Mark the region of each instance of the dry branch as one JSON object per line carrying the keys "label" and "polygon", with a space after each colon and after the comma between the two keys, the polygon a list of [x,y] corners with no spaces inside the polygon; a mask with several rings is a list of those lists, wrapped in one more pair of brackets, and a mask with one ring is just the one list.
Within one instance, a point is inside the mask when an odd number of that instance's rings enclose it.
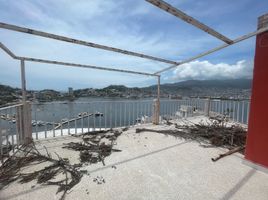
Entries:
{"label": "dry branch", "polygon": [[224,147],[229,149],[233,149],[235,152],[230,151],[225,154],[220,155],[219,158],[213,158],[213,162],[221,158],[236,152],[243,152],[246,141],[246,131],[242,126],[236,125],[228,126],[228,118],[224,116],[219,116],[211,118],[210,117],[210,121],[206,123],[204,122],[196,124],[191,122],[184,125],[180,125],[171,122],[167,120],[166,125],[174,125],[174,129],[166,130],[161,130],[147,129],[143,128],[141,129],[137,128],[135,133],[148,132],[154,132],[181,138],[193,140],[204,143],[208,143],[208,147]]}
{"label": "dry branch", "polygon": [[122,150],[115,149],[113,148],[113,144],[117,137],[121,135],[123,131],[127,131],[127,127],[122,129],[109,130],[105,130],[90,132],[79,135],[82,139],[82,141],[80,142],[72,142],[64,144],[63,148],[72,149],[70,150],[80,151],[80,160],[83,164],[84,162],[93,163],[102,162],[104,166],[105,165],[104,158],[108,156],[113,152],[119,152]]}
{"label": "dry branch", "polygon": [[226,156],[230,155],[234,153],[243,151],[245,148],[245,146],[240,146],[242,147],[237,147],[232,149],[225,153],[221,154],[219,154],[219,156],[215,158],[211,158],[213,162],[215,162],[220,159]]}
{"label": "dry branch", "polygon": [[[63,192],[61,199],[63,199],[67,191],[71,189],[72,187],[80,182],[82,175],[82,173],[77,170],[75,166],[70,164],[68,159],[64,159],[58,156],[58,159],[54,159],[47,153],[47,155],[44,155],[39,152],[33,143],[29,144],[30,145],[20,147],[15,154],[6,160],[0,168],[0,189],[6,186],[12,182],[17,181],[20,183],[26,183],[31,181],[36,180],[38,184],[50,184],[58,186],[58,192]],[[21,173],[22,168],[30,165],[31,164],[39,164],[43,162],[48,162],[52,164],[39,170],[33,172],[27,173]],[[65,180],[60,181],[56,182],[51,182],[51,180],[57,177],[60,173],[70,174],[70,178],[66,176]],[[68,183],[69,178],[70,180]]]}

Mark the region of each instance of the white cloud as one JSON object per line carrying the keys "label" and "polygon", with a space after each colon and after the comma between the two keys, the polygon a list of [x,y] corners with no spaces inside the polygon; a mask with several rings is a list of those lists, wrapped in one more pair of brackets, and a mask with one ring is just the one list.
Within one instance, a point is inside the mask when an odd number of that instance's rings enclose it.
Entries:
{"label": "white cloud", "polygon": [[247,62],[244,60],[238,61],[234,64],[220,63],[214,64],[206,60],[204,61],[195,61],[188,63],[182,65],[173,71],[173,80],[176,81],[180,81],[192,79],[198,80],[213,79],[224,79],[245,78],[251,78],[252,76],[252,71],[253,65],[251,62]]}
{"label": "white cloud", "polygon": [[[201,32],[172,16],[164,12],[142,0],[135,1],[129,0],[114,0],[107,1],[97,0],[87,1],[79,0],[75,4],[70,0],[57,0],[38,1],[23,0],[19,3],[15,1],[8,2],[0,0],[0,21],[18,25],[66,36],[124,49],[143,53],[172,60],[181,60],[193,56],[220,44],[221,42]],[[167,64],[91,48],[66,43],[0,29],[0,40],[18,55],[62,61],[125,69],[147,72],[156,72],[168,66]],[[137,78],[127,74],[113,73],[104,73],[100,71],[87,70],[82,74],[80,69],[74,68],[70,69],[66,68],[59,68],[46,65],[42,68],[40,64],[27,62],[26,69],[29,86],[33,87],[49,87],[66,88],[67,86],[84,85],[92,84],[93,86],[100,87],[105,84],[126,84],[139,86],[144,85],[154,84],[156,80],[151,80],[144,76]],[[0,54],[0,71],[5,70],[5,76],[0,72],[0,82],[10,84],[16,85],[11,68],[15,65],[8,62],[4,54]],[[248,51],[251,51],[251,43],[231,51],[232,55],[228,55],[230,49],[224,54],[229,56],[218,58],[230,63],[228,59],[237,60],[248,59]],[[208,73],[203,73],[198,69],[189,67],[182,72],[178,71],[174,74],[174,80],[177,80],[177,72],[179,78],[189,79],[188,78],[208,77]],[[180,1],[170,0],[170,3],[180,7],[181,4],[191,5],[188,0],[184,0]],[[238,51],[245,51],[238,59],[235,53]],[[54,83],[59,73],[62,82]],[[36,80],[45,80],[46,82],[42,86]],[[79,84],[74,83],[75,77],[79,77]],[[166,80],[172,80],[169,76]],[[181,66],[178,70],[183,69]]]}

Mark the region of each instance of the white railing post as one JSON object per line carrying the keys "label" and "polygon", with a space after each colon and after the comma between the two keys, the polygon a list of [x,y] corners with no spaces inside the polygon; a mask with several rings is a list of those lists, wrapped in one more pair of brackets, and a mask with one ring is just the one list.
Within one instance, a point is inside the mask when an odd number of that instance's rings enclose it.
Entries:
{"label": "white railing post", "polygon": [[210,107],[211,103],[211,99],[209,98],[207,99],[206,99],[205,103],[205,107],[204,112],[205,110],[205,115],[209,117],[210,115],[210,109],[211,105]]}
{"label": "white railing post", "polygon": [[[2,141],[3,143],[2,138],[2,129],[0,125],[0,158],[2,163],[3,161],[3,156],[2,158],[3,154],[3,148],[2,145],[3,147]],[[1,114],[1,113],[0,112],[0,114]],[[1,119],[0,118],[0,120],[1,120]]]}
{"label": "white railing post", "polygon": [[25,68],[25,64],[24,59],[21,59],[21,75],[22,95],[22,106],[18,106],[17,112],[18,120],[17,127],[19,131],[19,142],[17,143],[28,144],[32,139],[32,126],[31,121],[32,123],[31,110],[31,106],[29,102],[25,102],[27,101],[26,91],[26,87]]}
{"label": "white railing post", "polygon": [[158,101],[159,100],[155,99],[153,101],[153,121],[152,119],[153,124],[157,124],[155,125],[159,124],[159,106]]}
{"label": "white railing post", "polygon": [[160,110],[160,76],[158,76],[157,94],[157,99],[154,100],[153,107],[153,123],[157,125],[159,124]]}
{"label": "white railing post", "polygon": [[31,112],[31,104],[28,102],[26,102],[26,103],[22,105],[17,107],[16,115],[17,119],[16,118],[17,124],[16,122],[18,133],[18,139],[17,143],[20,144],[26,144],[32,141],[32,126],[31,121],[32,123]]}

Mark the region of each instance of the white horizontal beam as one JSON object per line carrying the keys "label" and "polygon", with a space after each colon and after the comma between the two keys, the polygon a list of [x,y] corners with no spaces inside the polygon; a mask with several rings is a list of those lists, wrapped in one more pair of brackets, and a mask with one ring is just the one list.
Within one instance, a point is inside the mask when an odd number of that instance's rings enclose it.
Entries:
{"label": "white horizontal beam", "polygon": [[2,49],[9,55],[13,58],[18,60],[22,60],[27,61],[36,62],[50,64],[62,65],[67,66],[78,67],[94,69],[98,70],[111,71],[119,72],[124,73],[138,74],[141,75],[158,77],[159,75],[142,72],[140,72],[128,70],[117,69],[115,68],[101,67],[90,65],[79,64],[73,63],[64,62],[48,60],[32,58],[30,57],[21,57],[17,56],[9,49],[2,43],[0,41],[0,48]]}
{"label": "white horizontal beam", "polygon": [[145,72],[140,72],[128,70],[116,69],[117,68],[100,67],[92,65],[79,64],[73,63],[64,62],[48,60],[34,58],[28,57],[17,57],[17,59],[26,61],[42,63],[51,64],[67,66],[74,67],[88,68],[98,70],[111,71],[125,73],[136,74],[140,75],[151,76],[158,77],[159,75],[147,73]]}
{"label": "white horizontal beam", "polygon": [[54,34],[49,33],[32,29],[22,27],[14,25],[4,23],[0,22],[0,28],[6,29],[19,32],[35,35],[43,37],[57,40],[71,43],[86,46],[105,50],[119,53],[128,55],[147,59],[161,62],[171,64],[178,64],[177,62],[168,60],[166,59],[156,57],[135,52],[124,50],[117,48],[107,46],[81,40],[71,38]]}
{"label": "white horizontal beam", "polygon": [[15,59],[17,59],[17,56],[7,48],[4,44],[0,42],[0,48],[5,51],[8,55]]}
{"label": "white horizontal beam", "polygon": [[217,38],[223,41],[228,44],[231,44],[233,41],[225,36],[218,32],[206,25],[202,23],[190,16],[178,9],[169,4],[162,0],[145,0],[148,2],[156,6],[161,9],[162,9],[171,14],[194,26],[200,29]]}
{"label": "white horizontal beam", "polygon": [[263,32],[268,31],[268,27],[265,28],[263,28],[256,31],[242,36],[234,40],[232,44],[225,44],[218,47],[217,47],[205,52],[198,55],[190,58],[183,61],[181,61],[179,65],[172,65],[169,67],[163,69],[153,74],[159,74],[169,70],[177,67],[181,65],[192,61],[205,56],[220,50],[229,46],[235,44],[252,37]]}

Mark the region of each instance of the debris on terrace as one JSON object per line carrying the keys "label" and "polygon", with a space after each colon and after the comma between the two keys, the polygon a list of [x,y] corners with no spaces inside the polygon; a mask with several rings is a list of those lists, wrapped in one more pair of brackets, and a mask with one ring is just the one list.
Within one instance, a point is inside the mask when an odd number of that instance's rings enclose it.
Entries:
{"label": "debris on terrace", "polygon": [[[62,148],[77,151],[79,151],[79,156],[80,162],[75,164],[70,164],[69,160],[61,157],[56,153],[57,159],[53,158],[46,149],[46,155],[41,154],[36,148],[34,142],[29,145],[18,148],[16,152],[4,162],[0,168],[0,189],[12,182],[17,181],[21,183],[25,183],[34,180],[39,184],[58,185],[58,192],[63,192],[61,199],[63,199],[67,191],[80,182],[82,176],[88,172],[85,170],[78,170],[85,164],[92,164],[100,162],[105,166],[105,157],[109,156],[112,152],[120,152],[121,150],[113,147],[116,140],[125,130],[126,132],[128,128],[123,128],[121,129],[116,129],[95,131],[71,136],[77,138],[82,141],[74,142],[64,143]],[[136,133],[147,132],[154,132],[158,133],[200,142],[203,147],[224,147],[229,149],[228,153],[221,154],[217,157],[212,159],[212,161],[216,161],[225,156],[238,152],[243,153],[245,145],[247,131],[241,125],[229,123],[228,114],[210,117],[208,121],[202,121],[198,123],[194,123],[190,121],[182,119],[183,125],[166,119],[165,123],[172,128],[162,130],[156,129],[140,128],[136,128]],[[33,164],[37,165],[44,162],[48,162],[50,164],[38,170],[28,173],[23,173],[23,168]],[[97,177],[92,180],[98,184],[106,183],[103,177]],[[52,179],[57,179],[53,181]]]}
{"label": "debris on terrace", "polygon": [[243,153],[245,147],[247,130],[238,124],[232,124],[228,123],[228,114],[223,115],[219,115],[214,117],[210,117],[209,121],[205,122],[195,123],[189,121],[183,125],[178,125],[177,123],[173,123],[166,119],[166,124],[170,126],[174,124],[174,129],[168,130],[160,130],[141,128],[136,128],[136,133],[147,132],[154,132],[163,134],[167,135],[171,135],[175,137],[180,137],[189,140],[193,140],[197,141],[201,143],[206,143],[206,145],[201,145],[204,147],[224,147],[230,150],[223,154],[221,154],[217,157],[212,159],[214,162],[224,157],[232,154],[238,152]]}
{"label": "debris on terrace", "polygon": [[101,184],[105,183],[105,179],[101,176],[97,176],[97,177],[93,179],[93,182],[96,182],[97,184]]}
{"label": "debris on terrace", "polygon": [[[45,146],[46,154],[40,153],[36,147],[33,141],[27,145],[23,145],[16,150],[14,154],[5,160],[0,168],[0,190],[11,183],[16,181],[22,184],[36,180],[38,184],[57,185],[58,189],[57,193],[63,192],[60,199],[64,199],[67,192],[77,184],[78,184],[85,173],[85,170],[78,170],[84,164],[102,162],[105,166],[104,158],[108,156],[113,152],[117,152],[122,151],[112,147],[117,138],[122,132],[127,130],[127,127],[122,129],[100,131],[96,131],[73,136],[81,138],[82,142],[72,142],[64,144],[63,148],[71,149],[76,151],[80,151],[80,163],[71,164],[67,158],[62,158],[55,152],[57,158],[53,158],[51,154],[47,150]],[[48,163],[44,168],[43,164],[41,168],[32,172],[24,172],[24,167],[32,165],[37,166],[42,163]],[[99,184],[105,183],[104,177],[98,177],[93,181]]]}
{"label": "debris on terrace", "polygon": [[[36,180],[38,184],[43,184],[54,185],[58,186],[58,192],[63,192],[61,199],[63,199],[67,191],[80,182],[82,175],[78,169],[78,165],[71,165],[68,159],[62,158],[55,152],[58,158],[59,159],[54,159],[47,151],[47,155],[44,155],[39,152],[35,146],[34,141],[28,145],[24,145],[21,147],[10,157],[3,163],[0,169],[0,189],[15,181],[23,184],[31,181]],[[49,163],[49,165],[36,171],[27,173],[23,173],[23,168],[30,165],[37,165],[45,162]],[[61,177],[60,180],[54,181],[51,180],[57,177]]]}
{"label": "debris on terrace", "polygon": [[[222,182],[219,178],[214,185],[221,184],[229,179],[235,180],[234,184],[241,179],[243,174],[248,172],[248,167],[241,164],[240,155],[232,156],[228,159],[213,163],[210,158],[222,153],[225,149],[211,148],[201,148],[196,141],[200,142],[204,146],[226,147],[231,149],[243,146],[244,142],[242,135],[245,135],[245,130],[238,125],[232,126],[232,122],[221,121],[222,115],[212,119],[202,116],[198,116],[189,118],[176,120],[169,120],[164,124],[157,126],[148,124],[135,127],[128,130],[124,129],[103,130],[94,132],[68,136],[55,143],[50,140],[45,140],[40,143],[36,143],[37,148],[43,155],[47,156],[46,150],[43,145],[47,147],[49,153],[57,161],[60,156],[64,162],[68,156],[70,162],[66,164],[71,166],[79,176],[80,180],[68,190],[65,181],[66,176],[63,169],[59,167],[45,172],[42,171],[30,181],[20,185],[21,176],[17,174],[27,174],[44,169],[55,163],[46,161],[38,166],[39,160],[28,164],[32,167],[21,167],[16,174],[19,176],[10,186],[3,189],[3,196],[7,198],[11,197],[11,193],[18,187],[16,194],[20,194],[21,191],[32,191],[30,195],[22,195],[26,200],[27,197],[34,199],[39,195],[38,191],[32,190],[31,187],[39,188],[42,185],[49,185],[49,182],[63,181],[60,184],[53,187],[44,187],[43,190],[51,193],[49,198],[60,199],[64,195],[66,199],[74,199],[78,198],[85,199],[127,199],[116,195],[122,193],[126,188],[130,187],[130,193],[123,196],[134,195],[137,189],[141,190],[149,180],[156,182],[156,177],[163,176],[163,180],[156,183],[155,189],[162,186],[173,191],[177,194],[182,193],[168,185],[163,186],[163,182],[168,181],[172,181],[181,177],[181,181],[173,183],[186,188],[189,181],[194,189],[201,188],[200,191],[204,190],[200,185],[197,178],[202,171],[210,178],[215,178],[215,172],[219,171],[216,177],[224,176],[234,166],[234,175],[226,176]],[[223,143],[216,142],[212,144],[215,140],[210,140],[210,136],[202,137],[202,133],[210,135],[217,130],[217,127],[223,127],[227,132]],[[38,183],[38,177],[44,176],[52,179]],[[217,190],[221,196],[222,194],[235,185],[231,184],[226,190]],[[193,170],[197,164],[201,166],[199,171],[191,171],[189,175],[189,169]],[[72,175],[67,171],[68,183],[72,182]],[[229,141],[232,130],[234,134],[233,144]],[[148,194],[145,192],[141,194],[137,194],[138,199]],[[210,192],[209,186],[204,192],[203,197]],[[53,170],[62,170],[53,177]],[[122,153],[112,153],[115,149],[122,150]],[[138,173],[144,182],[139,179],[135,179]],[[243,171],[240,176],[238,172],[242,166]],[[60,188],[66,189],[55,195]],[[196,152],[192,157],[186,154]],[[202,157],[201,162],[197,161],[198,156]],[[96,149],[104,144],[103,149]],[[174,157],[174,162],[167,162]],[[125,180],[128,175],[131,181]],[[239,162],[239,168],[234,164]],[[156,195],[161,195],[161,189]],[[53,154],[55,150],[59,155]],[[149,130],[144,132],[142,128]],[[224,134],[224,132],[219,132],[219,134]],[[154,166],[159,164],[159,168]],[[185,156],[186,161],[182,160]],[[190,180],[189,176],[194,177]],[[190,141],[186,141],[182,138],[184,138]],[[107,157],[110,153],[113,155]],[[104,164],[100,158],[103,158]],[[239,138],[241,133],[241,141]],[[204,170],[207,166],[208,170]],[[166,173],[170,170],[170,174]],[[115,198],[111,198],[113,194]],[[164,160],[163,162],[158,159]]]}
{"label": "debris on terrace", "polygon": [[113,152],[119,152],[122,150],[114,149],[113,146],[114,142],[117,138],[119,136],[123,133],[122,132],[127,130],[127,128],[123,128],[125,129],[106,130],[96,131],[86,133],[79,135],[73,135],[73,136],[82,138],[82,142],[72,142],[65,144],[64,144],[63,148],[71,149],[76,151],[80,151],[80,159],[81,163],[87,162],[92,163],[102,162],[104,166],[105,165],[104,158],[108,156]]}

